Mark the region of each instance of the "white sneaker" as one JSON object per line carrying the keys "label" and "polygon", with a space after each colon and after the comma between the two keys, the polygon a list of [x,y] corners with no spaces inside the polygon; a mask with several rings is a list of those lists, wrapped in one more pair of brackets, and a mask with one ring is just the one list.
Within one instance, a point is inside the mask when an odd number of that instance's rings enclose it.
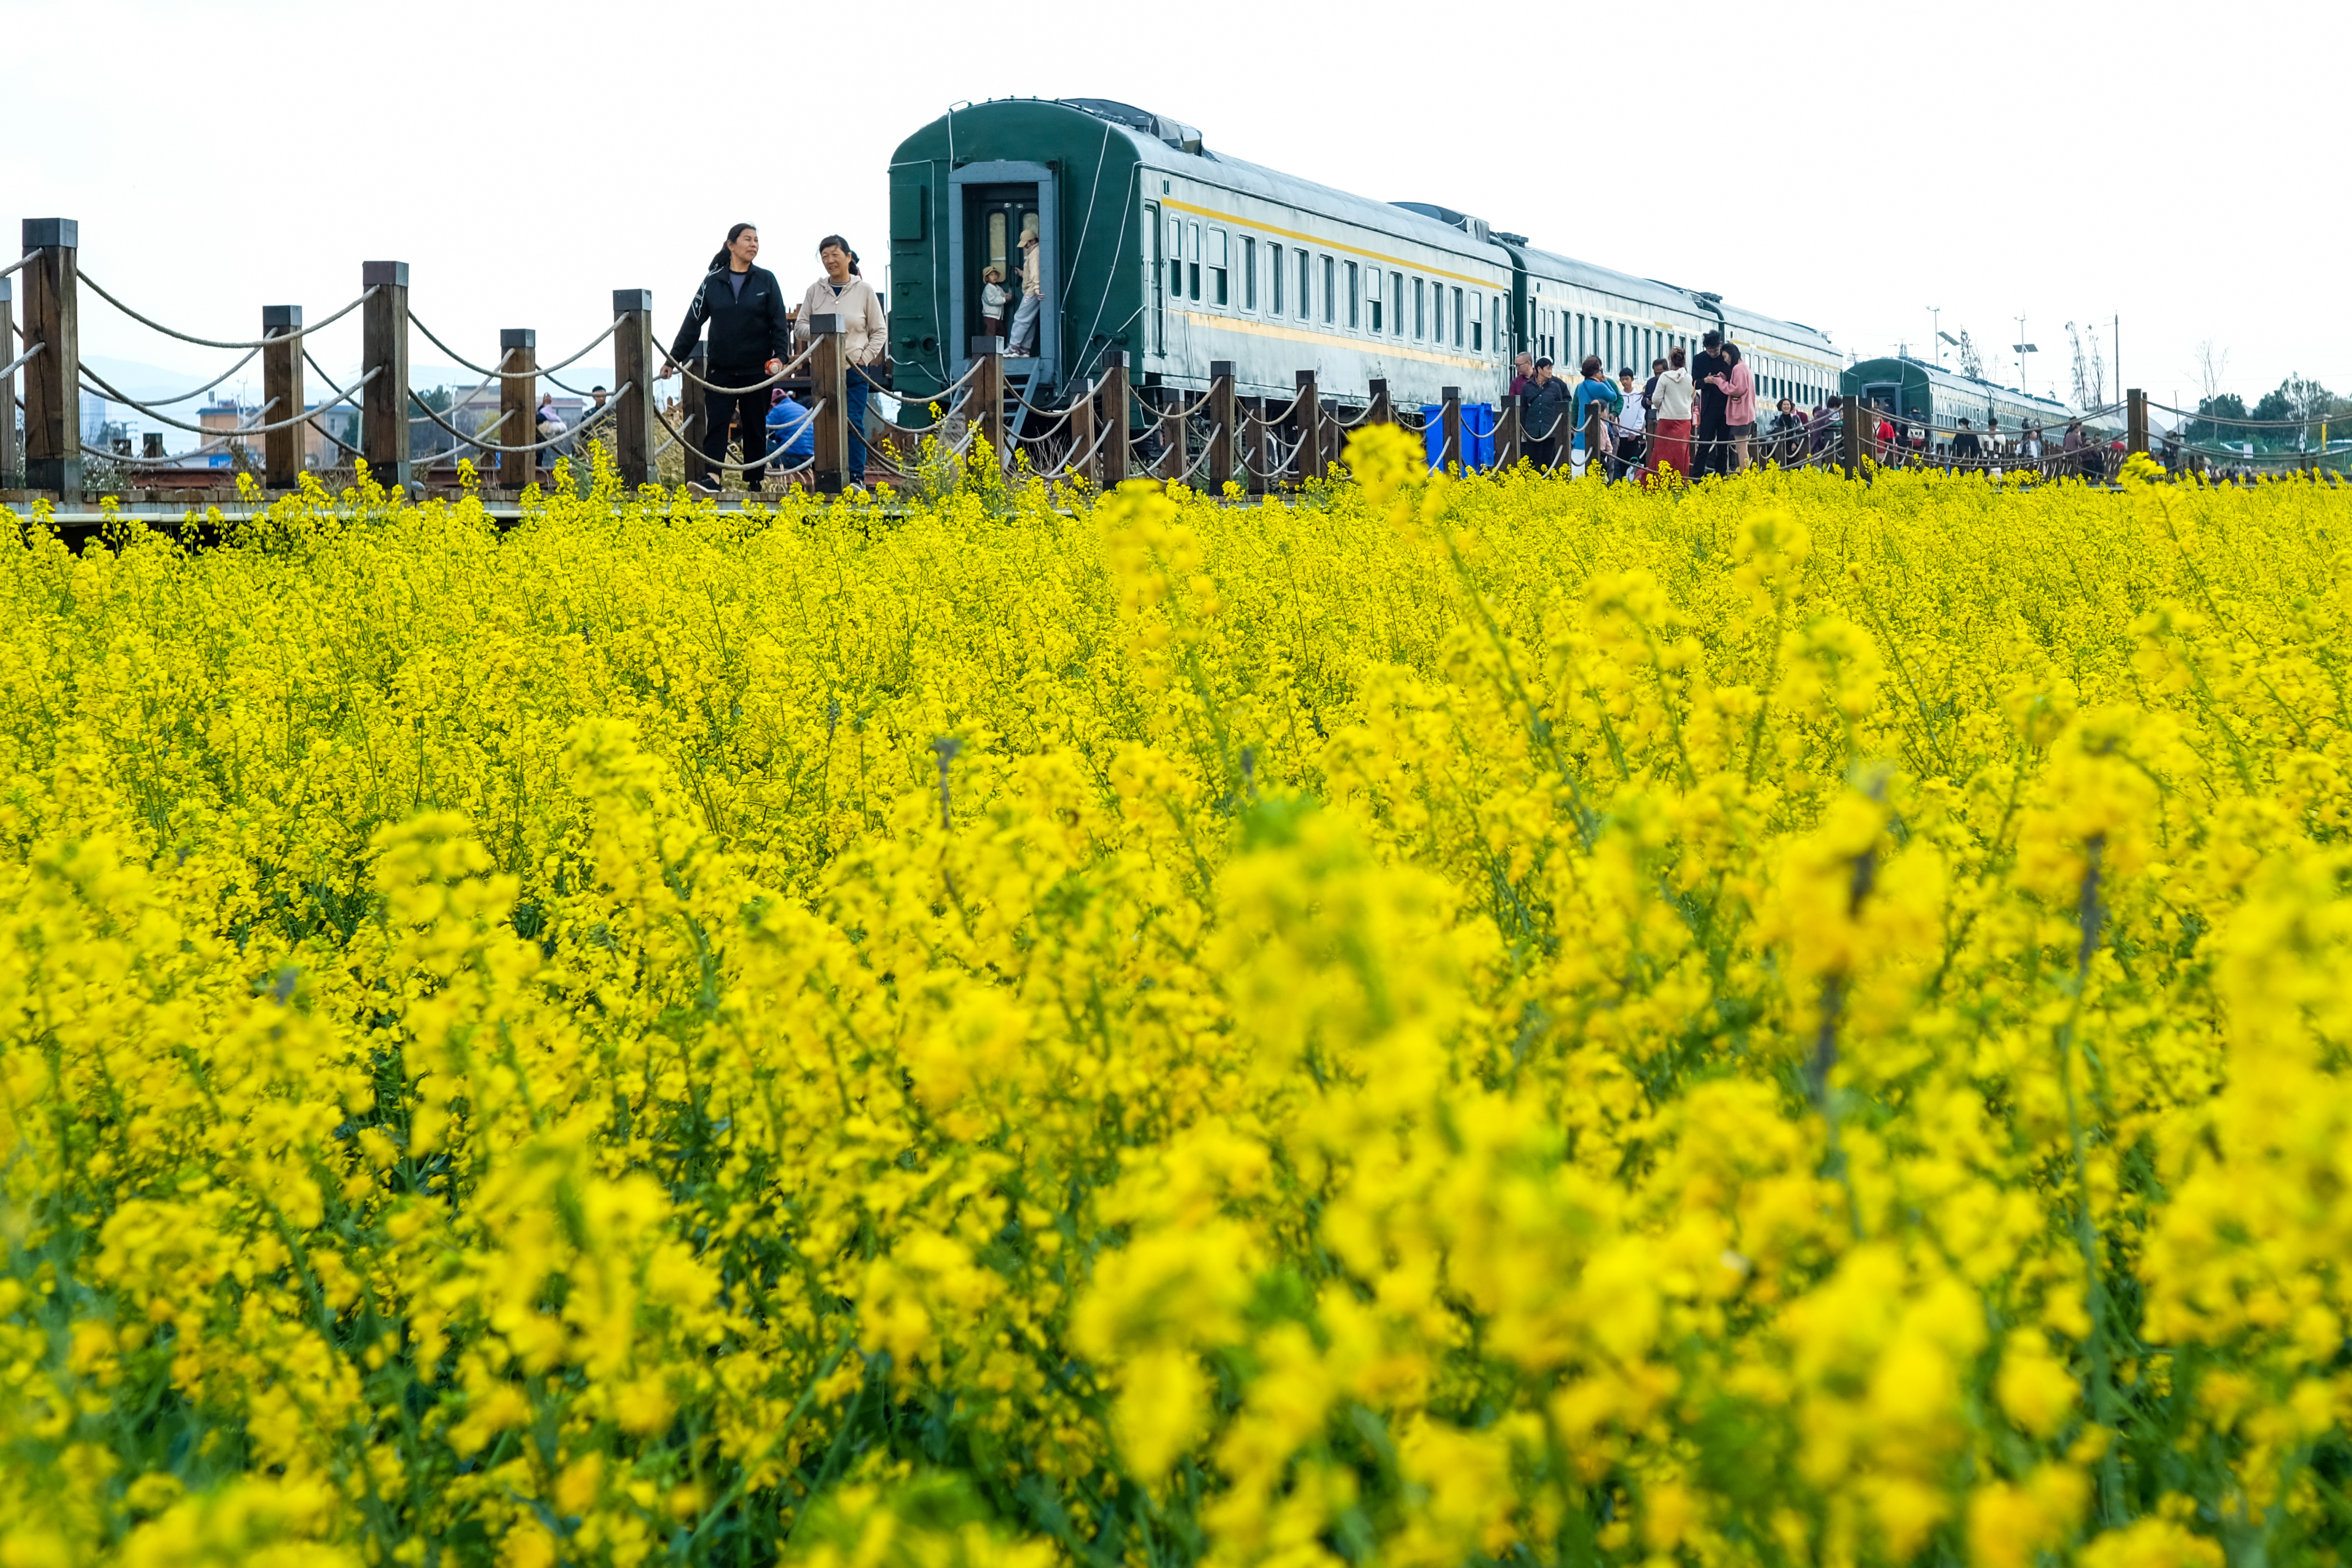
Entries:
{"label": "white sneaker", "polygon": [[720,492],[715,487],[699,481],[688,480],[683,487],[693,494],[700,497],[716,498]]}

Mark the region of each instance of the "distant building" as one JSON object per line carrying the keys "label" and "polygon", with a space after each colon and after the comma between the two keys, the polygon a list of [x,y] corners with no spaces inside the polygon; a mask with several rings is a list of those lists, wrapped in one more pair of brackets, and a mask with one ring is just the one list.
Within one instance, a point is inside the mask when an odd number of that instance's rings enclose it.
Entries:
{"label": "distant building", "polygon": [[[199,444],[206,444],[220,440],[223,435],[252,422],[252,413],[232,400],[204,406],[198,412],[198,423],[205,433]],[[215,447],[194,456],[192,460],[199,465],[226,468],[234,465],[234,452],[237,446],[247,446],[257,460],[259,455],[257,438],[247,437]]]}

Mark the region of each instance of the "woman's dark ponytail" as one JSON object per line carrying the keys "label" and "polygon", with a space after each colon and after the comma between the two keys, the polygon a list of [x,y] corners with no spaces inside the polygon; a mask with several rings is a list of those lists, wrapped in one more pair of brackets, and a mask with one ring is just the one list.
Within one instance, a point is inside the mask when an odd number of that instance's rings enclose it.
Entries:
{"label": "woman's dark ponytail", "polygon": [[726,242],[715,255],[709,269],[714,272],[730,266],[731,246],[745,231],[755,229],[756,225],[749,223],[738,223],[730,227],[728,233]]}

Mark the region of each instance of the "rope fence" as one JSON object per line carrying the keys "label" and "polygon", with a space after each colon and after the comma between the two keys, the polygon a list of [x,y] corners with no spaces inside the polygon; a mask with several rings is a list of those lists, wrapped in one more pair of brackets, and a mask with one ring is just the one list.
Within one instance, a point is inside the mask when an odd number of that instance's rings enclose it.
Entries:
{"label": "rope fence", "polygon": [[[284,487],[303,461],[302,439],[283,434],[305,426],[340,452],[391,471],[430,470],[473,452],[509,457],[549,452],[622,426],[616,458],[628,483],[645,483],[654,457],[709,445],[708,434],[693,441],[653,395],[652,381],[680,375],[679,397],[748,398],[805,376],[809,406],[769,425],[746,408],[742,466],[783,476],[815,474],[826,492],[853,482],[836,448],[781,466],[823,413],[835,418],[848,395],[869,389],[887,397],[864,423],[869,468],[902,473],[920,448],[967,456],[988,432],[997,435],[995,463],[1012,460],[1040,478],[1064,480],[1103,468],[1153,470],[1184,483],[1249,478],[1255,489],[1309,476],[1358,430],[1382,422],[1416,439],[1432,467],[1486,465],[1495,454],[1536,448],[1539,459],[1555,465],[1584,441],[1563,409],[1532,430],[1525,411],[1505,411],[1514,445],[1501,444],[1468,399],[1429,404],[1426,385],[1398,408],[1380,381],[1333,394],[1313,384],[1241,394],[1227,366],[1211,384],[1135,386],[1118,354],[1099,354],[1107,380],[1049,390],[1042,373],[1008,376],[1003,355],[974,355],[963,371],[924,398],[897,392],[886,368],[845,363],[838,339],[821,335],[748,386],[718,383],[701,350],[683,364],[660,355],[650,328],[651,293],[615,289],[608,325],[561,361],[518,366],[519,347],[488,367],[466,358],[410,309],[406,263],[367,262],[360,296],[304,326],[293,307],[269,307],[260,340],[215,340],[168,326],[134,308],[77,266],[71,225],[62,219],[53,236],[0,269],[3,279],[47,255],[49,287],[32,289],[25,332],[0,331],[1,377],[35,366],[28,397],[60,363],[77,364],[75,290],[85,285],[124,319],[176,341],[236,354],[235,362],[203,383],[168,396],[131,399],[84,364],[77,379],[87,391],[163,428],[196,434],[202,444],[179,455],[142,456],[80,444],[79,450],[130,470],[188,467],[265,436],[270,486]],[[1951,409],[1880,421],[1879,410],[1842,398],[1840,409],[1748,436],[1748,466],[1799,471],[1880,466],[2110,479],[2129,449],[2147,448],[2151,411],[2178,422],[2159,441],[2167,465],[2218,464],[2243,471],[2305,467],[2335,456],[2322,413],[2283,418],[2188,409],[2152,401],[2136,390],[2124,401],[2051,414],[2047,424],[1961,424]],[[498,439],[540,416],[518,408],[468,432],[460,427],[492,386],[536,381],[582,399],[593,396],[560,375],[609,345],[619,390],[570,427],[516,443]],[[480,381],[457,408],[435,408],[393,368],[405,364],[410,332]],[[365,316],[364,373],[349,388],[329,376],[307,340],[373,301]],[[167,411],[215,393],[260,357],[268,402],[233,413],[234,428],[184,421]],[[1612,420],[1592,458],[1614,473],[1639,472],[1656,449],[1656,434],[1642,423]],[[57,466],[79,443],[52,419],[26,434],[26,466],[71,488],[71,466]],[[339,435],[325,416],[365,401],[373,410],[354,443]],[[299,391],[304,365],[333,399],[308,407]],[[411,455],[410,441],[436,429],[453,444],[445,451]],[[929,425],[902,424],[909,402],[950,410]],[[1710,439],[1698,467],[1713,468],[1725,444]],[[2315,455],[2305,441],[2320,425]],[[1096,419],[1096,402],[1117,406]]]}
{"label": "rope fence", "polygon": [[87,286],[122,314],[157,332],[192,345],[228,350],[266,348],[318,332],[359,308],[373,296],[381,286],[373,286],[327,318],[267,339],[232,341],[208,340],[184,333],[157,322],[124,304],[85,272],[79,274],[78,283]]}
{"label": "rope fence", "polygon": [[494,379],[526,379],[567,368],[609,339],[622,323],[623,318],[616,318],[606,329],[571,356],[551,365],[533,367],[520,371],[489,370],[475,364],[460,356],[412,313],[408,322],[461,367],[475,373]]}

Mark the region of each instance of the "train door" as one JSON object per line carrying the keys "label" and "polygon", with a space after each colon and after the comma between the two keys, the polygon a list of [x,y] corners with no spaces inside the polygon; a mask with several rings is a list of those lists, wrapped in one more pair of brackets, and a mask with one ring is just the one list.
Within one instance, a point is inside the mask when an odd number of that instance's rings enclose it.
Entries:
{"label": "train door", "polygon": [[[1045,164],[1006,161],[967,164],[950,174],[954,205],[951,223],[945,224],[951,244],[953,344],[958,375],[970,364],[970,340],[987,336],[1020,337],[1004,347],[1008,357],[1018,348],[1036,363],[1022,363],[1020,372],[1040,383],[1056,380],[1062,317],[1054,171]],[[1020,275],[1026,256],[1020,242],[1024,230],[1034,227],[1039,236],[1035,265],[1043,294],[1033,324],[1016,325],[1027,280]],[[1000,303],[987,293],[991,280],[1004,291]]]}
{"label": "train door", "polygon": [[[966,191],[965,298],[971,303],[972,336],[999,335],[1008,338],[1006,352],[1013,353],[1012,324],[1027,281],[1020,275],[1026,259],[1019,240],[1027,228],[1040,223],[1038,195],[1034,185],[986,186]],[[1005,298],[1001,314],[992,317],[987,307],[986,281],[992,268]]]}

